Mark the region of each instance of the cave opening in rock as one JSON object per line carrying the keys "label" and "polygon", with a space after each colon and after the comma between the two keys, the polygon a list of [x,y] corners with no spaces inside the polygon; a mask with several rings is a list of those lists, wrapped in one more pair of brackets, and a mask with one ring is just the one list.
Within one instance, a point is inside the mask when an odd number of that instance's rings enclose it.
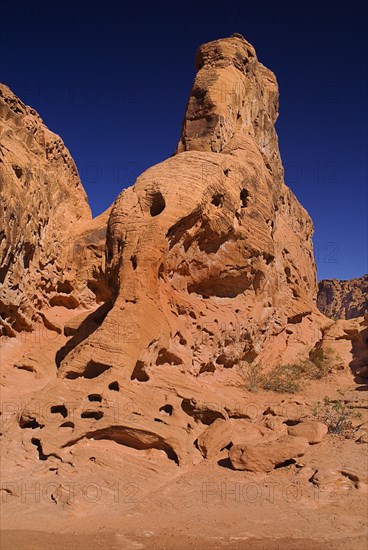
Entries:
{"label": "cave opening in rock", "polygon": [[103,416],[103,412],[101,411],[85,411],[81,413],[81,418],[85,419],[89,419],[100,420]]}
{"label": "cave opening in rock", "polygon": [[159,408],[160,412],[163,412],[171,416],[173,412],[173,406],[169,404],[166,404]]}
{"label": "cave opening in rock", "polygon": [[50,411],[51,413],[56,414],[62,414],[60,415],[64,418],[66,418],[68,414],[67,407],[66,409],[65,405],[53,405],[55,406],[51,406]]}
{"label": "cave opening in rock", "polygon": [[212,200],[211,202],[214,206],[219,207],[223,205],[224,195],[222,194],[215,194],[214,196],[213,194]]}
{"label": "cave opening in rock", "polygon": [[88,398],[89,401],[94,402],[101,402],[102,400],[102,396],[99,394],[89,394],[87,398]]}
{"label": "cave opening in rock", "polygon": [[150,215],[153,217],[158,215],[165,209],[166,205],[165,200],[162,194],[158,190],[154,195],[152,199],[150,210]]}
{"label": "cave opening in rock", "polygon": [[240,193],[241,204],[241,208],[244,208],[248,206],[248,204],[249,192],[244,188],[243,188]]}
{"label": "cave opening in rock", "polygon": [[131,380],[137,380],[140,382],[145,382],[149,380],[149,378],[148,374],[145,369],[145,365],[143,361],[138,360],[131,375]]}

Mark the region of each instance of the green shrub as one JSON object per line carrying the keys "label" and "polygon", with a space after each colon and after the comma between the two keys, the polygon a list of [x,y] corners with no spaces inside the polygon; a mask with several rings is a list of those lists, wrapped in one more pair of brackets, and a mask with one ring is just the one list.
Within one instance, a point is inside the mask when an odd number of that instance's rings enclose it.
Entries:
{"label": "green shrub", "polygon": [[282,364],[274,367],[264,376],[263,387],[266,390],[282,393],[294,393],[299,391],[302,387],[303,373],[303,368],[297,364]]}
{"label": "green shrub", "polygon": [[277,365],[265,373],[262,365],[249,361],[242,362],[237,369],[244,381],[247,389],[252,392],[256,392],[261,389],[282,393],[295,393],[301,390],[305,381],[316,379],[321,379],[337,368],[341,366],[342,362],[337,353],[331,349],[315,348],[310,351],[308,358],[302,358],[294,363]]}
{"label": "green shrub", "polygon": [[322,347],[311,349],[309,355],[309,359],[306,360],[306,368],[308,362],[310,363],[309,378],[314,379],[320,379],[324,377],[338,368],[340,368],[343,362],[339,356],[335,351],[330,348],[323,349]]}
{"label": "green shrub", "polygon": [[343,400],[331,400],[329,397],[325,396],[322,402],[318,402],[313,411],[313,415],[328,426],[329,433],[340,435],[344,435],[345,437],[349,437],[353,430],[352,421],[356,413],[347,408]]}
{"label": "green shrub", "polygon": [[237,367],[237,371],[243,379],[245,383],[247,389],[252,392],[257,392],[258,390],[263,388],[264,381],[263,368],[260,364],[256,364],[252,361],[244,361]]}

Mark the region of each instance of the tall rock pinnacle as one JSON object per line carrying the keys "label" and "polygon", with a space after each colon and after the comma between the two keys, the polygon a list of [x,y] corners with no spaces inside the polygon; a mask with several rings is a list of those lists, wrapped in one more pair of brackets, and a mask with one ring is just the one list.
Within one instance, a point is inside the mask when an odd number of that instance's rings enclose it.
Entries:
{"label": "tall rock pinnacle", "polygon": [[218,152],[235,150],[241,148],[242,139],[249,135],[254,139],[275,181],[280,183],[284,177],[278,147],[277,137],[274,127],[278,114],[278,88],[275,75],[258,61],[254,48],[240,35],[233,35],[232,37],[207,43],[199,48],[196,58],[197,75],[194,82],[187,107],[181,138],[178,147],[177,152],[192,150]]}

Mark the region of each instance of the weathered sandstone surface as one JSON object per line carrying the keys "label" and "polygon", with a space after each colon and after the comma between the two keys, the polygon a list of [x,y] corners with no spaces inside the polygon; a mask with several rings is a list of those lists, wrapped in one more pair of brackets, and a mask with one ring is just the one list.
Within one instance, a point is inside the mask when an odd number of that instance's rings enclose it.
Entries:
{"label": "weathered sandstone surface", "polygon": [[0,331],[7,336],[13,336],[22,331],[32,331],[38,321],[57,330],[52,321],[51,307],[58,306],[74,309],[80,306],[89,307],[104,300],[109,293],[101,277],[103,271],[107,213],[92,221],[90,209],[74,162],[60,137],[48,130],[35,110],[27,106],[4,85],[0,85],[0,178],[1,192],[0,215]]}

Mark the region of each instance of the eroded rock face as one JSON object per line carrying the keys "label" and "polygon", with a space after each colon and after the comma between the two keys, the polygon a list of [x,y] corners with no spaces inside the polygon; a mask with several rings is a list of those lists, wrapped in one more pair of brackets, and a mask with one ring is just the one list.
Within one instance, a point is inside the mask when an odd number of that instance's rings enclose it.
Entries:
{"label": "eroded rock face", "polygon": [[[277,114],[277,86],[275,76],[258,62],[253,48],[242,38],[236,36],[201,46],[198,56],[198,72],[187,109],[181,140],[176,155],[142,173],[132,188],[124,190],[115,201],[109,218],[106,243],[108,283],[112,293],[111,309],[105,307],[89,324],[88,319],[79,321],[86,331],[78,336],[78,322],[70,328],[73,339],[58,354],[58,380],[45,387],[26,408],[33,411],[36,403],[46,401],[54,411],[64,410],[64,417],[51,422],[47,410],[36,414],[34,420],[43,429],[34,438],[45,456],[56,454],[67,462],[76,448],[88,441],[113,440],[117,444],[139,450],[156,449],[177,464],[194,463],[203,457],[194,443],[209,425],[218,419],[240,418],[228,384],[238,384],[237,365],[246,360],[255,360],[268,366],[292,360],[320,340],[325,319],[315,306],[317,287],[312,245],[313,225],[308,215],[284,183],[274,124]],[[23,430],[22,443],[34,450],[27,430]],[[230,87],[235,96],[221,91]]]}
{"label": "eroded rock face", "polygon": [[38,320],[52,326],[47,320],[49,308],[57,305],[72,309],[93,304],[105,298],[106,290],[100,280],[103,267],[107,215],[92,221],[90,209],[75,164],[63,142],[57,135],[48,130],[35,110],[27,106],[4,85],[0,85],[0,176],[1,180],[0,233],[0,331],[10,337],[23,330],[31,331]]}
{"label": "eroded rock face", "polygon": [[361,277],[348,280],[340,280],[336,279],[328,280],[323,280],[319,283],[318,296],[318,306],[321,312],[330,318],[339,319],[349,319],[364,316],[368,311],[368,274]]}

